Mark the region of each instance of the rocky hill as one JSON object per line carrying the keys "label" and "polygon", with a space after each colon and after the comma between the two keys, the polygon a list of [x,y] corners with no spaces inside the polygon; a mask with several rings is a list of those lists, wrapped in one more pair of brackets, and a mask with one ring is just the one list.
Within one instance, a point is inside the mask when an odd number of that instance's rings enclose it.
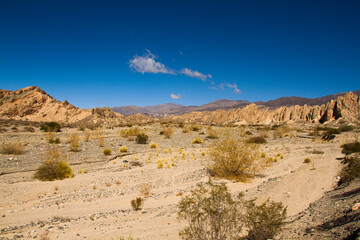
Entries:
{"label": "rocky hill", "polygon": [[[180,115],[191,112],[196,111],[203,111],[228,110],[242,108],[253,103],[243,100],[237,100],[219,99],[221,100],[216,100],[209,103],[198,106],[187,106],[170,103],[163,104],[152,106],[139,107],[134,105],[120,107],[116,107],[110,108],[114,111],[122,114],[126,116],[129,115],[138,113],[150,115]],[[260,108],[268,108],[273,109],[285,106],[288,107],[298,105],[302,106],[306,104],[310,106],[319,105],[325,104],[334,99],[338,97],[343,96],[347,94],[346,92],[341,92],[343,93],[339,93],[316,98],[288,97],[283,97],[265,102],[261,101],[253,102]],[[360,94],[360,89],[352,92],[359,96]]]}
{"label": "rocky hill", "polygon": [[110,125],[127,124],[124,116],[111,110],[110,108],[104,107],[106,108],[83,109],[76,107],[66,101],[61,102],[56,100],[38,87],[34,86],[32,87],[28,87],[14,91],[0,90],[0,118],[5,119],[12,119],[38,122],[55,121],[68,124],[78,123],[81,124],[93,124]]}

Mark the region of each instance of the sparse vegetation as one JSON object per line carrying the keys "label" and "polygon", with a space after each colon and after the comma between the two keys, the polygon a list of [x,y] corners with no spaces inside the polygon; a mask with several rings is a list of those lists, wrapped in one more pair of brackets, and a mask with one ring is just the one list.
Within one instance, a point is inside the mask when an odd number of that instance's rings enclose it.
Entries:
{"label": "sparse vegetation", "polygon": [[359,156],[355,156],[353,157],[346,157],[344,163],[347,164],[341,171],[339,185],[346,184],[350,183],[353,179],[360,178],[360,158]]}
{"label": "sparse vegetation", "polygon": [[191,142],[194,144],[199,144],[203,143],[203,140],[200,138],[196,138]]}
{"label": "sparse vegetation", "polygon": [[144,196],[148,196],[150,193],[152,186],[152,185],[148,183],[144,183],[140,185],[139,188],[139,192]]}
{"label": "sparse vegetation", "polygon": [[88,142],[91,136],[91,134],[89,130],[85,130],[84,133],[84,139],[87,143]]}
{"label": "sparse vegetation", "polygon": [[246,140],[247,143],[253,143],[260,144],[267,143],[266,139],[263,137],[259,136],[256,136],[252,137]]}
{"label": "sparse vegetation", "polygon": [[305,158],[304,161],[304,163],[310,163],[311,161],[311,159],[309,158]]}
{"label": "sparse vegetation", "polygon": [[15,155],[19,155],[23,153],[24,151],[24,146],[18,141],[11,141],[13,142],[4,143],[2,144],[1,149],[1,153],[4,154]]}
{"label": "sparse vegetation", "polygon": [[47,122],[49,123],[45,123],[41,125],[40,130],[46,132],[60,132],[61,127],[59,123],[55,122]]}
{"label": "sparse vegetation", "polygon": [[139,144],[146,144],[148,140],[148,136],[147,135],[142,133],[143,134],[138,134],[136,137],[136,142]]}
{"label": "sparse vegetation", "polygon": [[157,144],[152,142],[151,144],[150,142],[150,148],[157,148]]}
{"label": "sparse vegetation", "polygon": [[130,137],[134,137],[142,133],[142,131],[137,127],[132,127],[128,129],[126,129],[121,131],[120,135],[124,138],[128,139]]}
{"label": "sparse vegetation", "polygon": [[67,157],[64,153],[61,152],[57,146],[56,146],[52,148],[49,148],[45,154],[43,156],[43,163],[36,171],[33,177],[42,181],[46,181],[61,180],[66,178],[70,178],[74,175],[72,170],[66,161]]}
{"label": "sparse vegetation", "polygon": [[342,153],[346,154],[346,155],[357,152],[360,152],[360,142],[356,141],[351,143],[346,143],[342,145],[341,144],[342,149]]}
{"label": "sparse vegetation", "polygon": [[106,155],[106,156],[111,154],[112,152],[112,150],[108,148],[104,148],[106,149],[103,149],[103,154]]}
{"label": "sparse vegetation", "polygon": [[141,209],[144,204],[144,200],[140,197],[135,198],[137,199],[131,200],[131,204],[132,208],[136,211],[141,210]]}
{"label": "sparse vegetation", "polygon": [[242,143],[227,134],[222,138],[214,142],[211,146],[209,150],[211,158],[210,166],[209,167],[212,174],[217,177],[236,180],[245,182],[247,180],[253,177],[255,173],[261,169],[262,165],[258,160],[259,160],[258,146],[255,144],[250,144]]}
{"label": "sparse vegetation", "polygon": [[211,126],[209,127],[208,127],[207,131],[208,133],[207,138],[213,139],[217,139],[218,138],[218,134],[216,130],[214,130]]}

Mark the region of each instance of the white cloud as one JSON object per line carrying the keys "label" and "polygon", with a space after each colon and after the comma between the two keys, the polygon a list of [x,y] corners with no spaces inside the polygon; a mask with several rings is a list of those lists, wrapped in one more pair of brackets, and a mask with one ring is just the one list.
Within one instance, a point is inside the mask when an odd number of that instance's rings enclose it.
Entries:
{"label": "white cloud", "polygon": [[218,90],[218,88],[214,86],[209,86],[209,89]]}
{"label": "white cloud", "polygon": [[204,81],[206,81],[207,78],[212,78],[212,75],[211,74],[207,74],[207,75],[201,73],[197,71],[193,71],[193,70],[187,68],[183,68],[179,73],[187,75],[187,76],[203,80]]}
{"label": "white cloud", "polygon": [[177,94],[170,94],[170,97],[173,99],[180,99],[181,97],[181,95],[179,94],[175,95]]}
{"label": "white cloud", "polygon": [[236,94],[240,94],[241,92],[239,88],[238,90],[237,84],[233,83],[233,84],[228,83],[225,85],[229,88],[233,89],[233,92]]}
{"label": "white cloud", "polygon": [[136,56],[132,59],[129,60],[130,69],[131,68],[138,72],[145,73],[155,73],[153,74],[159,73],[170,74],[174,74],[176,73],[172,70],[168,68],[163,64],[159,62],[156,61],[156,56],[153,54],[148,50],[147,49],[147,53],[143,56]]}
{"label": "white cloud", "polygon": [[219,84],[219,89],[224,90],[224,84],[222,83]]}

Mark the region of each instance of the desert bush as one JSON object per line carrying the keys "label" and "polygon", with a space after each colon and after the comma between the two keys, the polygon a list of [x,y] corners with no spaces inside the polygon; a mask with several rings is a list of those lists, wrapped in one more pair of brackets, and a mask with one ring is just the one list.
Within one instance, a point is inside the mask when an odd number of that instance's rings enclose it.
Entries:
{"label": "desert bush", "polygon": [[84,133],[84,139],[87,143],[89,141],[91,134],[89,130],[85,130]]}
{"label": "desert bush", "polygon": [[142,134],[138,134],[136,137],[136,142],[139,144],[146,144],[148,140],[148,136],[146,134],[140,133]]}
{"label": "desert bush", "polygon": [[1,149],[1,153],[4,154],[15,155],[19,155],[23,153],[24,151],[24,146],[18,141],[11,141],[13,142],[4,143],[2,144]]}
{"label": "desert bush", "polygon": [[226,134],[220,139],[216,141],[211,145],[209,150],[211,159],[209,168],[213,175],[217,177],[236,180],[241,181],[245,181],[254,176],[254,174],[260,170],[262,166],[262,162],[259,159],[258,147],[256,144],[252,144],[242,143],[237,140],[233,138],[228,134]]}
{"label": "desert bush", "polygon": [[239,239],[241,233],[244,225],[244,212],[241,194],[239,198],[233,199],[225,184],[217,184],[210,182],[204,184],[198,184],[195,189],[191,191],[190,195],[182,197],[178,205],[178,218],[186,220],[188,224],[186,228],[179,232],[180,238],[188,240],[204,240],[208,239],[217,240],[222,240]]}
{"label": "desert bush", "polygon": [[171,136],[172,136],[174,132],[173,128],[169,127],[170,128],[166,128],[163,132],[163,136],[164,134],[165,138],[171,138]]}
{"label": "desert bush", "polygon": [[132,208],[136,211],[141,209],[144,204],[144,200],[140,197],[135,198],[137,199],[131,200],[131,204]]}
{"label": "desert bush", "polygon": [[360,142],[356,141],[354,141],[356,142],[348,143],[341,145],[342,149],[342,153],[346,154],[346,155],[357,152],[360,152]]}
{"label": "desert bush", "polygon": [[123,138],[128,138],[132,136],[133,136],[133,137],[138,135],[142,133],[142,131],[137,127],[133,127],[131,128],[120,131],[122,132],[120,133]]}
{"label": "desert bush", "polygon": [[98,137],[97,135],[98,139],[98,143],[99,147],[104,147],[105,145],[104,133],[101,131],[102,132],[98,132]]}
{"label": "desert bush", "polygon": [[354,127],[349,125],[343,125],[339,127],[339,129],[341,132],[345,132],[354,130]]}
{"label": "desert bush", "polygon": [[194,144],[199,144],[203,143],[203,140],[200,138],[196,138],[191,142]]}
{"label": "desert bush", "polygon": [[144,166],[143,165],[140,161],[136,160],[134,160],[130,162],[130,166],[134,166],[135,168],[135,166],[140,167]]}
{"label": "desert bush", "polygon": [[85,131],[86,127],[83,125],[79,125],[78,127],[78,131]]}
{"label": "desert bush", "polygon": [[123,153],[128,151],[128,148],[126,146],[122,146],[121,148],[120,146],[120,152],[122,152]]}
{"label": "desert bush", "polygon": [[41,125],[40,130],[46,132],[60,132],[61,127],[59,123],[55,122],[47,122],[49,123],[45,123]]}
{"label": "desert bush", "polygon": [[284,125],[282,126],[281,126],[275,129],[273,133],[273,137],[276,138],[278,138],[276,137],[282,138],[285,133],[287,133],[291,130],[288,126]]}
{"label": "desert bush", "polygon": [[218,138],[218,134],[216,130],[214,130],[211,126],[209,127],[208,127],[207,131],[208,133],[207,138],[213,139],[217,139]]}
{"label": "desert bush", "polygon": [[267,143],[266,139],[263,137],[259,136],[256,136],[252,137],[246,140],[247,143],[253,143],[260,144]]}
{"label": "desert bush", "polygon": [[305,158],[304,161],[304,163],[310,163],[311,161],[311,159],[309,158]]}
{"label": "desert bush", "polygon": [[152,186],[152,185],[148,183],[144,183],[140,185],[139,188],[139,192],[144,196],[148,196],[150,193]]}
{"label": "desert bush", "polygon": [[345,164],[348,164],[341,170],[340,174],[340,178],[339,185],[350,183],[353,180],[357,178],[360,178],[360,158],[359,156],[355,156],[353,157],[346,157],[344,161]]}
{"label": "desert bush", "polygon": [[79,151],[80,144],[79,141],[79,135],[75,133],[73,135],[72,133],[69,137],[70,150],[71,152],[75,152]]}
{"label": "desert bush", "polygon": [[63,153],[56,146],[53,148],[49,148],[46,153],[42,156],[43,160],[43,164],[37,169],[33,177],[42,181],[46,181],[61,180],[66,178],[70,178],[73,176],[73,172],[71,168],[67,162],[66,163],[67,156]]}
{"label": "desert bush", "polygon": [[104,148],[106,149],[103,149],[103,154],[106,155],[110,155],[112,151],[112,150],[108,148]]}
{"label": "desert bush", "polygon": [[268,138],[269,136],[269,130],[263,129],[259,131],[259,136],[264,138]]}
{"label": "desert bush", "polygon": [[283,207],[282,203],[271,201],[269,199],[260,205],[255,205],[255,200],[247,201],[245,203],[247,211],[245,219],[245,225],[248,229],[248,233],[246,239],[251,240],[261,240],[274,239],[275,235],[280,232],[284,224],[284,220],[286,219],[287,212],[287,208]]}
{"label": "desert bush", "polygon": [[45,132],[44,135],[47,142],[52,144],[56,144],[60,143],[60,139],[58,138],[57,137],[57,136],[56,132]]}
{"label": "desert bush", "polygon": [[157,148],[157,144],[152,142],[151,144],[150,142],[150,148]]}
{"label": "desert bush", "polygon": [[23,128],[25,129],[23,130],[30,132],[35,132],[35,129],[31,126],[27,126]]}
{"label": "desert bush", "polygon": [[246,133],[245,131],[246,135],[251,136],[249,135],[253,135],[254,134],[250,131],[246,131]]}
{"label": "desert bush", "polygon": [[324,151],[315,149],[314,148],[313,150],[309,152],[312,154],[324,154]]}

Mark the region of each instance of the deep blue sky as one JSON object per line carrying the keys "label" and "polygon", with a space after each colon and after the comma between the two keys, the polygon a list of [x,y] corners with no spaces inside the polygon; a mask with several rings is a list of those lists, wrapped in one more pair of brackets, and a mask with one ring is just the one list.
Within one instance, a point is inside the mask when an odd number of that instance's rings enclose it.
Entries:
{"label": "deep blue sky", "polygon": [[[76,106],[84,108],[108,106],[137,105],[142,106],[171,102],[187,105],[198,105],[222,98],[254,101],[275,99],[282,96],[317,97],[335,93],[360,89],[360,1],[274,0],[202,1],[104,1],[0,0],[0,89],[14,90],[28,86],[37,85],[59,100],[67,100]],[[171,99],[170,94],[176,95],[181,99]]]}

